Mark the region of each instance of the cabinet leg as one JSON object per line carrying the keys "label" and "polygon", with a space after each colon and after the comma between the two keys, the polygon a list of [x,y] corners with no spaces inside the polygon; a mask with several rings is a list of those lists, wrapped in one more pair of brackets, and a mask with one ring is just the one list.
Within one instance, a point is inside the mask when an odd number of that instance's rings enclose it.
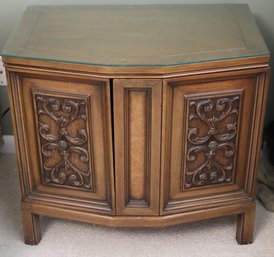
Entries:
{"label": "cabinet leg", "polygon": [[237,216],[237,228],[236,239],[239,244],[249,244],[253,242],[254,225],[255,221],[255,211],[256,207],[255,203],[250,207],[243,213]]}
{"label": "cabinet leg", "polygon": [[41,239],[40,223],[39,216],[39,215],[34,214],[27,210],[22,209],[22,213],[23,227],[24,237],[25,243],[31,245],[35,245],[39,243]]}

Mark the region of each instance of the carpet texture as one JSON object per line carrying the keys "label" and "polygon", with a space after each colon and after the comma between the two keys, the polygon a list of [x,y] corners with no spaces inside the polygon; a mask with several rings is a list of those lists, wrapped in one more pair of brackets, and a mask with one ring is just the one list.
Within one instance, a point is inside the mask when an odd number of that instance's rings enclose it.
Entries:
{"label": "carpet texture", "polygon": [[167,228],[151,229],[116,229],[76,222],[49,218],[41,218],[42,239],[39,245],[35,246],[29,246],[24,244],[22,230],[20,208],[20,195],[16,160],[15,155],[0,155],[0,257],[90,257],[113,257],[157,257],[185,257],[197,257],[201,256],[206,257],[212,257],[216,256],[221,257],[274,257],[274,214],[265,210],[259,202],[257,205],[257,210],[255,232],[255,240],[253,244],[249,245],[238,245],[235,240],[236,226],[236,217],[219,218],[200,222],[179,225]]}

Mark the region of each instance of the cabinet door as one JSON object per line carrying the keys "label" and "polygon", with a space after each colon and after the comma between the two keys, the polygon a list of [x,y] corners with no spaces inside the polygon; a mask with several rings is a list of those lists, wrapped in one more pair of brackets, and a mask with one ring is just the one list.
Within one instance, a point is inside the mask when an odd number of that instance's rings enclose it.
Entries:
{"label": "cabinet door", "polygon": [[111,132],[110,107],[110,92],[108,80],[85,79],[81,78],[46,75],[17,74],[11,73],[11,86],[18,105],[20,113],[16,113],[19,138],[23,144],[19,146],[24,165],[22,179],[26,197],[32,199],[38,199],[52,203],[64,204],[76,208],[85,208],[93,212],[114,213],[114,195]]}
{"label": "cabinet door", "polygon": [[162,84],[161,80],[157,80],[119,79],[114,79],[114,120],[115,154],[115,170],[117,215],[159,215],[159,192],[160,170],[160,142],[161,120],[161,100]]}
{"label": "cabinet door", "polygon": [[250,72],[234,72],[222,74],[213,74],[211,79],[205,76],[199,76],[167,80],[164,82],[163,103],[164,108],[163,115],[162,189],[161,206],[162,212],[166,214],[211,207],[231,203],[247,201],[252,195],[252,186],[255,172],[258,137],[257,125],[260,121],[262,104],[261,100],[264,90],[264,74]]}

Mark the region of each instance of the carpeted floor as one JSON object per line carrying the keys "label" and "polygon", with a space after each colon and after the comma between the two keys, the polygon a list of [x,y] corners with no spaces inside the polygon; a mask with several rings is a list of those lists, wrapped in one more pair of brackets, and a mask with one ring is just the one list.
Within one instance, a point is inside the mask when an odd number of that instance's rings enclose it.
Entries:
{"label": "carpeted floor", "polygon": [[238,245],[235,240],[236,224],[236,217],[220,218],[206,221],[180,225],[162,229],[114,229],[77,222],[45,218],[41,218],[42,236],[42,240],[38,246],[29,246],[24,244],[23,240],[21,220],[19,204],[20,200],[19,185],[17,171],[17,167],[15,155],[6,155],[0,154],[0,257],[90,257],[110,256],[125,257],[136,257],[140,256],[145,257],[155,256],[182,257],[184,256],[191,257],[207,256],[212,257],[216,256],[221,257],[274,257],[274,213],[267,212],[258,202],[257,211],[255,233],[255,240],[253,244],[249,245]]}

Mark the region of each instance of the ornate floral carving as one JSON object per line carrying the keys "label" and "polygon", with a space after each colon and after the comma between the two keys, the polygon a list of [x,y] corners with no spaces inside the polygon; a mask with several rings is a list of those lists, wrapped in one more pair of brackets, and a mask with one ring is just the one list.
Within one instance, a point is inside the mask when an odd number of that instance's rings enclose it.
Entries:
{"label": "ornate floral carving", "polygon": [[234,96],[214,97],[205,99],[189,100],[188,102],[189,114],[187,142],[185,188],[223,183],[230,183],[233,179],[233,174],[235,154],[235,149],[238,121],[240,101],[240,95],[232,95]]}
{"label": "ornate floral carving", "polygon": [[92,186],[90,164],[91,160],[88,152],[89,146],[87,130],[87,112],[86,107],[87,103],[86,99],[79,99],[35,94],[35,99],[37,112],[38,128],[40,142],[43,174],[44,183],[51,184],[55,184],[87,189],[91,189]]}

